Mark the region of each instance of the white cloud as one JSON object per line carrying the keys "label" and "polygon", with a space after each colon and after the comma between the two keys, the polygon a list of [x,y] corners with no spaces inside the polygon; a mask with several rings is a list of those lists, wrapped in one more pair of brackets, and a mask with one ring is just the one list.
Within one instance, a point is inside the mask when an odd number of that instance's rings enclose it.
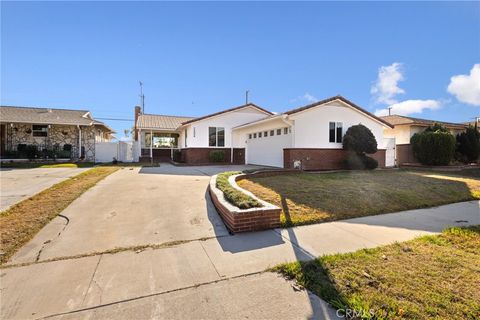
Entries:
{"label": "white cloud", "polygon": [[290,100],[291,103],[299,102],[304,101],[311,103],[318,101],[320,100],[316,98],[316,97],[312,95],[307,92],[303,95],[299,96],[294,99]]}
{"label": "white cloud", "polygon": [[470,75],[456,75],[450,78],[450,83],[448,86],[447,91],[453,95],[461,102],[477,106],[480,106],[480,64],[475,64],[470,71]]}
{"label": "white cloud", "polygon": [[[421,113],[425,110],[435,110],[440,108],[442,104],[440,101],[436,100],[428,99],[430,100],[407,100],[390,105],[392,115],[396,114],[397,115],[408,115],[416,113]],[[375,111],[375,115],[380,116],[385,116],[389,114],[388,107],[383,109],[379,109]]]}
{"label": "white cloud", "polygon": [[397,100],[393,99],[398,95],[406,92],[398,86],[398,82],[403,81],[404,79],[402,67],[401,63],[396,62],[388,66],[383,66],[379,68],[378,73],[378,77],[375,83],[371,88],[371,94],[374,95],[376,102],[380,103],[391,104],[397,103]]}

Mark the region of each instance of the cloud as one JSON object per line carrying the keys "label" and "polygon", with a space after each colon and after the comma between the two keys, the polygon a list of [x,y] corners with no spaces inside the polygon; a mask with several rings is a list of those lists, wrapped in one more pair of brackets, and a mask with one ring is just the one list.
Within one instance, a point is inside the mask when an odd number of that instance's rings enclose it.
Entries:
{"label": "cloud", "polygon": [[402,67],[403,65],[397,62],[395,62],[388,66],[383,66],[379,68],[378,73],[378,77],[375,83],[371,88],[371,94],[373,95],[377,103],[393,104],[398,102],[394,98],[398,95],[406,92],[398,86],[398,82],[403,81],[404,79]]}
{"label": "cloud", "polygon": [[447,91],[453,95],[461,102],[477,106],[480,106],[480,64],[475,64],[470,71],[470,75],[456,75],[450,78],[450,83],[448,86]]}
{"label": "cloud", "polygon": [[[416,113],[421,113],[425,110],[435,110],[441,108],[442,104],[440,101],[436,100],[429,99],[427,100],[407,100],[390,105],[391,110],[391,114],[402,115],[408,115]],[[378,109],[375,111],[375,115],[380,116],[385,116],[389,114],[388,107],[383,109]]]}
{"label": "cloud", "polygon": [[303,95],[299,96],[294,99],[290,100],[291,103],[299,102],[304,101],[311,103],[318,101],[320,100],[316,98],[316,97],[312,95],[307,92]]}

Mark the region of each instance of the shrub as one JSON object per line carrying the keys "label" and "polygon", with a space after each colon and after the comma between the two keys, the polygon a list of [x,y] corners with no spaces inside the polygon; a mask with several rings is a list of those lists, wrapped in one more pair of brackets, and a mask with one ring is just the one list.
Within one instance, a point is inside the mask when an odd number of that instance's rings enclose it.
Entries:
{"label": "shrub", "polygon": [[345,165],[347,169],[374,169],[378,167],[378,162],[374,159],[367,156],[366,154],[371,154],[377,152],[377,142],[371,130],[363,125],[359,124],[349,128],[343,138],[343,147],[347,152],[347,157],[345,161]]}
{"label": "shrub", "polygon": [[24,150],[26,157],[30,160],[32,160],[36,158],[38,154],[37,146],[35,145],[27,145]]}
{"label": "shrub", "polygon": [[224,162],[225,160],[225,151],[223,150],[214,150],[209,152],[209,160],[212,162]]}
{"label": "shrub", "polygon": [[354,152],[347,152],[347,157],[345,161],[345,166],[347,169],[356,170],[363,170],[367,169],[372,170],[378,167],[378,161],[374,159],[363,154],[360,155]]}
{"label": "shrub", "polygon": [[467,163],[475,161],[479,158],[480,152],[480,134],[476,127],[470,127],[466,129],[466,131],[461,133],[456,136],[457,147],[455,148],[460,155],[460,160]]}
{"label": "shrub", "polygon": [[262,207],[262,204],[258,201],[249,196],[242,192],[236,189],[229,183],[228,178],[233,175],[239,174],[241,172],[225,172],[218,175],[216,182],[216,187],[223,192],[225,199],[233,205],[241,209],[247,209],[257,207]]}
{"label": "shrub", "polygon": [[435,126],[440,129],[433,131],[434,126],[429,128],[423,132],[414,134],[411,139],[411,142],[414,155],[420,163],[427,165],[448,165],[451,161],[455,153],[455,137],[443,128],[437,125]]}

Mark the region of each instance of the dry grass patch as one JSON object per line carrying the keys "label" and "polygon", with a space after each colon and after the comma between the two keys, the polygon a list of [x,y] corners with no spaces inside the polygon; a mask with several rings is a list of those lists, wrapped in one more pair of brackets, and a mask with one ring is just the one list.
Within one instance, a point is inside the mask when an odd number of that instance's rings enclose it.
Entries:
{"label": "dry grass patch", "polygon": [[321,297],[338,309],[353,309],[358,318],[395,319],[480,319],[480,226],[466,228],[451,228],[436,236],[427,236],[410,241],[372,249],[365,249],[353,253],[324,256],[309,262],[298,262],[281,265],[273,269],[292,279]]}
{"label": "dry grass patch", "polygon": [[241,187],[250,191],[259,197],[282,208],[281,223],[285,226],[290,226],[345,219],[363,216],[394,212],[412,209],[436,206],[451,203],[476,199],[480,199],[480,168],[457,173],[443,172],[427,172],[402,170],[386,171],[355,171],[335,173],[323,173],[319,174],[309,173],[287,174],[265,177],[252,177],[237,182]]}
{"label": "dry grass patch", "polygon": [[96,167],[82,173],[57,184],[28,199],[23,201],[0,213],[0,223],[2,251],[3,253],[0,257],[0,263],[4,263],[22,246],[32,238],[44,226],[55,217],[72,202],[87,190],[93,186],[98,182],[118,169],[114,167]]}

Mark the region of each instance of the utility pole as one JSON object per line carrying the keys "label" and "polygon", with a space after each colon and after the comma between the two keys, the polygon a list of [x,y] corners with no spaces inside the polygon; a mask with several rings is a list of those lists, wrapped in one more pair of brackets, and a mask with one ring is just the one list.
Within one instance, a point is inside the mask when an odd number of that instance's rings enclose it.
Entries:
{"label": "utility pole", "polygon": [[140,89],[140,99],[141,99],[140,101],[142,109],[142,114],[146,113],[144,111],[144,103],[145,97],[143,93],[143,82],[141,81],[139,81]]}
{"label": "utility pole", "polygon": [[245,104],[248,104],[249,102],[249,90],[246,90],[245,94],[246,102]]}

